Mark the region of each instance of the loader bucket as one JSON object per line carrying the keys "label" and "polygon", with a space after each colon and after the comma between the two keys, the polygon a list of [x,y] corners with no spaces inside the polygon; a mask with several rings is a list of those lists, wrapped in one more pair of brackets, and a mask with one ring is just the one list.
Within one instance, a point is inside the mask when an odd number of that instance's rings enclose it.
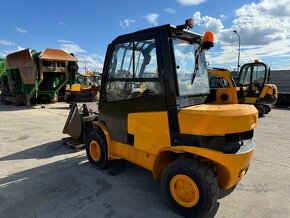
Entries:
{"label": "loader bucket", "polygon": [[82,115],[80,115],[77,104],[73,104],[69,114],[63,130],[62,133],[70,135],[72,138],[77,139],[81,139],[83,135],[83,122]]}
{"label": "loader bucket", "polygon": [[29,49],[24,49],[26,50],[23,50],[7,55],[6,59],[9,66],[9,69],[19,69],[22,80],[24,84],[34,84],[36,79],[36,65],[29,51]]}

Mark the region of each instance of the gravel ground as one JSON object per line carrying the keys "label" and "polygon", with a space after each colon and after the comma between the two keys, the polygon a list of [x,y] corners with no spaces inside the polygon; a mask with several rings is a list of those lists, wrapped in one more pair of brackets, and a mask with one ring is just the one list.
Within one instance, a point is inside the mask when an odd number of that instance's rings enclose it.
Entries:
{"label": "gravel ground", "polygon": [[[61,140],[64,136],[61,132],[69,111],[68,105],[64,103],[46,105],[44,109],[39,106],[27,107],[0,104],[0,217],[102,217],[106,218],[113,217],[179,217],[164,205],[160,193],[159,182],[154,182],[150,172],[125,161],[119,161],[107,170],[99,171],[91,167],[86,158],[84,150],[77,152],[64,146]],[[264,117],[259,119],[259,124],[254,137],[257,147],[250,169],[245,177],[230,195],[219,200],[209,217],[290,217],[290,142],[290,110],[274,108],[271,113]]]}

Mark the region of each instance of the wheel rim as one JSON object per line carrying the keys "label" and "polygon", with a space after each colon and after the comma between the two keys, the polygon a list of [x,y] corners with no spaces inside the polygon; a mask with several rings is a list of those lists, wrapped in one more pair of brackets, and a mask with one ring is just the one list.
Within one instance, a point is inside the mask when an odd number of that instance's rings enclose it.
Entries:
{"label": "wheel rim", "polygon": [[90,154],[93,160],[95,161],[99,161],[100,159],[101,153],[99,144],[94,140],[92,141],[91,141],[89,146]]}
{"label": "wheel rim", "polygon": [[179,174],[173,177],[170,182],[170,191],[175,201],[182,206],[187,207],[192,207],[196,205],[198,203],[199,199],[199,190],[195,182],[189,177],[185,175]]}

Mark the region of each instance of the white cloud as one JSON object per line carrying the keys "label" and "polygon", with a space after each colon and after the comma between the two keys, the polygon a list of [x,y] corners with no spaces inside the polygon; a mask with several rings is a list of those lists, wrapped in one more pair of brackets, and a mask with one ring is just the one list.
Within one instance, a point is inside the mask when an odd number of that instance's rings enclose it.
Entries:
{"label": "white cloud", "polygon": [[222,14],[220,15],[220,19],[224,20],[228,17],[226,15]]}
{"label": "white cloud", "polygon": [[70,53],[78,54],[79,53],[83,53],[88,52],[82,48],[81,47],[81,46],[77,44],[70,40],[58,39],[57,42],[60,43],[59,49],[60,49],[64,50]]}
{"label": "white cloud", "polygon": [[5,39],[1,39],[3,40],[0,40],[0,44],[3,45],[7,46],[11,46],[15,45],[15,43],[11,41]]}
{"label": "white cloud", "polygon": [[233,27],[237,29],[241,36],[241,41],[243,45],[255,45],[253,44],[265,45],[278,40],[284,40],[290,37],[290,10],[289,1],[281,0],[283,1],[268,0],[264,0],[259,3],[253,3],[245,5],[237,10],[236,11],[236,18],[233,22]]}
{"label": "white cloud", "polygon": [[187,6],[198,5],[205,2],[207,0],[176,0],[181,4]]}
{"label": "white cloud", "polygon": [[66,25],[66,23],[61,21],[57,24],[62,25]]}
{"label": "white cloud", "polygon": [[198,11],[193,14],[193,18],[195,22],[195,24],[203,26],[204,30],[206,31],[219,32],[223,29],[224,29],[224,27],[220,19],[218,19],[208,16],[201,16],[201,13]]}
{"label": "white cloud", "polygon": [[21,50],[23,50],[26,49],[20,46],[17,46],[17,50],[20,51]]}
{"label": "white cloud", "polygon": [[66,40],[60,39],[58,40],[57,41],[57,42],[62,43],[67,43],[71,44],[74,43],[70,40]]}
{"label": "white cloud", "polygon": [[[290,57],[289,49],[290,45],[290,39],[287,40],[275,42],[271,42],[270,44],[261,46],[243,46],[241,50],[241,58],[240,63],[253,62],[254,60],[258,58],[263,60],[264,58],[270,59],[273,57],[286,58]],[[235,44],[231,44],[233,45],[224,45],[221,52],[208,52],[207,57],[208,55],[208,60],[211,66],[221,65],[225,65],[237,63],[238,46]]]}
{"label": "white cloud", "polygon": [[94,71],[102,73],[104,59],[105,58],[96,54],[91,54],[89,55],[85,55],[87,56],[81,55],[77,56],[79,68],[79,70],[81,73],[85,73],[85,70],[92,71]]}
{"label": "white cloud", "polygon": [[119,22],[120,26],[123,28],[128,28],[131,24],[135,22],[135,20],[127,18],[128,19],[124,19],[124,20]]}
{"label": "white cloud", "polygon": [[[244,14],[248,14],[251,15],[254,13],[263,13],[263,15],[268,16],[276,16],[278,17],[289,16],[290,10],[289,0],[282,0],[278,1],[272,0],[262,0],[261,2],[257,3],[253,3],[245,5],[236,11],[236,14],[239,16]],[[254,10],[252,11],[247,11],[249,10]]]}
{"label": "white cloud", "polygon": [[149,14],[148,14],[145,16],[144,17],[149,23],[155,26],[159,25],[158,24],[158,21],[159,15],[155,13],[151,13]]}
{"label": "white cloud", "polygon": [[262,0],[261,2],[248,4],[245,5],[235,11],[235,18],[227,29],[220,19],[208,16],[202,16],[200,12],[195,12],[193,15],[196,24],[201,26],[204,31],[212,31],[215,33],[216,43],[222,46],[222,53],[211,53],[210,55],[209,62],[215,64],[232,64],[237,62],[238,44],[238,36],[232,32],[235,28],[238,32],[241,40],[241,63],[252,61],[256,58],[264,58],[271,59],[272,57],[281,58],[290,57],[290,0],[284,0],[278,1],[272,0]]}
{"label": "white cloud", "polygon": [[78,53],[83,53],[87,51],[83,49],[77,44],[69,43],[71,44],[67,43],[62,43],[64,44],[61,44],[59,48],[68,52],[71,53],[77,54]]}
{"label": "white cloud", "polygon": [[176,10],[172,8],[164,8],[166,9],[162,9],[167,13],[172,14],[176,14]]}
{"label": "white cloud", "polygon": [[16,30],[17,32],[24,33],[28,33],[28,31],[19,27],[17,27]]}

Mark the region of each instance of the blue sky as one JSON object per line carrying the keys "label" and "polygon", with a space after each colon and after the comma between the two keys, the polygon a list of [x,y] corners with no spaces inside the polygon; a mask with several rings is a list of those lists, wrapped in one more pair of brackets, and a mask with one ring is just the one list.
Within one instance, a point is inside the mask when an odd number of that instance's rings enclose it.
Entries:
{"label": "blue sky", "polygon": [[1,22],[0,41],[0,57],[4,57],[11,52],[26,48],[34,49],[40,51],[46,48],[59,48],[76,53],[80,64],[80,70],[84,71],[84,62],[90,70],[101,71],[107,46],[113,39],[119,35],[158,25],[170,23],[175,25],[182,24],[186,18],[194,17],[195,21],[194,31],[202,34],[206,31],[215,31],[216,41],[215,47],[207,55],[210,66],[225,67],[233,69],[237,66],[238,37],[232,31],[237,29],[241,37],[241,64],[258,58],[270,64],[274,69],[290,69],[290,63],[290,14],[290,0],[233,1],[223,0],[166,0],[143,0],[103,1],[83,0],[59,1],[53,0],[47,1],[25,0],[0,0],[0,18]]}

